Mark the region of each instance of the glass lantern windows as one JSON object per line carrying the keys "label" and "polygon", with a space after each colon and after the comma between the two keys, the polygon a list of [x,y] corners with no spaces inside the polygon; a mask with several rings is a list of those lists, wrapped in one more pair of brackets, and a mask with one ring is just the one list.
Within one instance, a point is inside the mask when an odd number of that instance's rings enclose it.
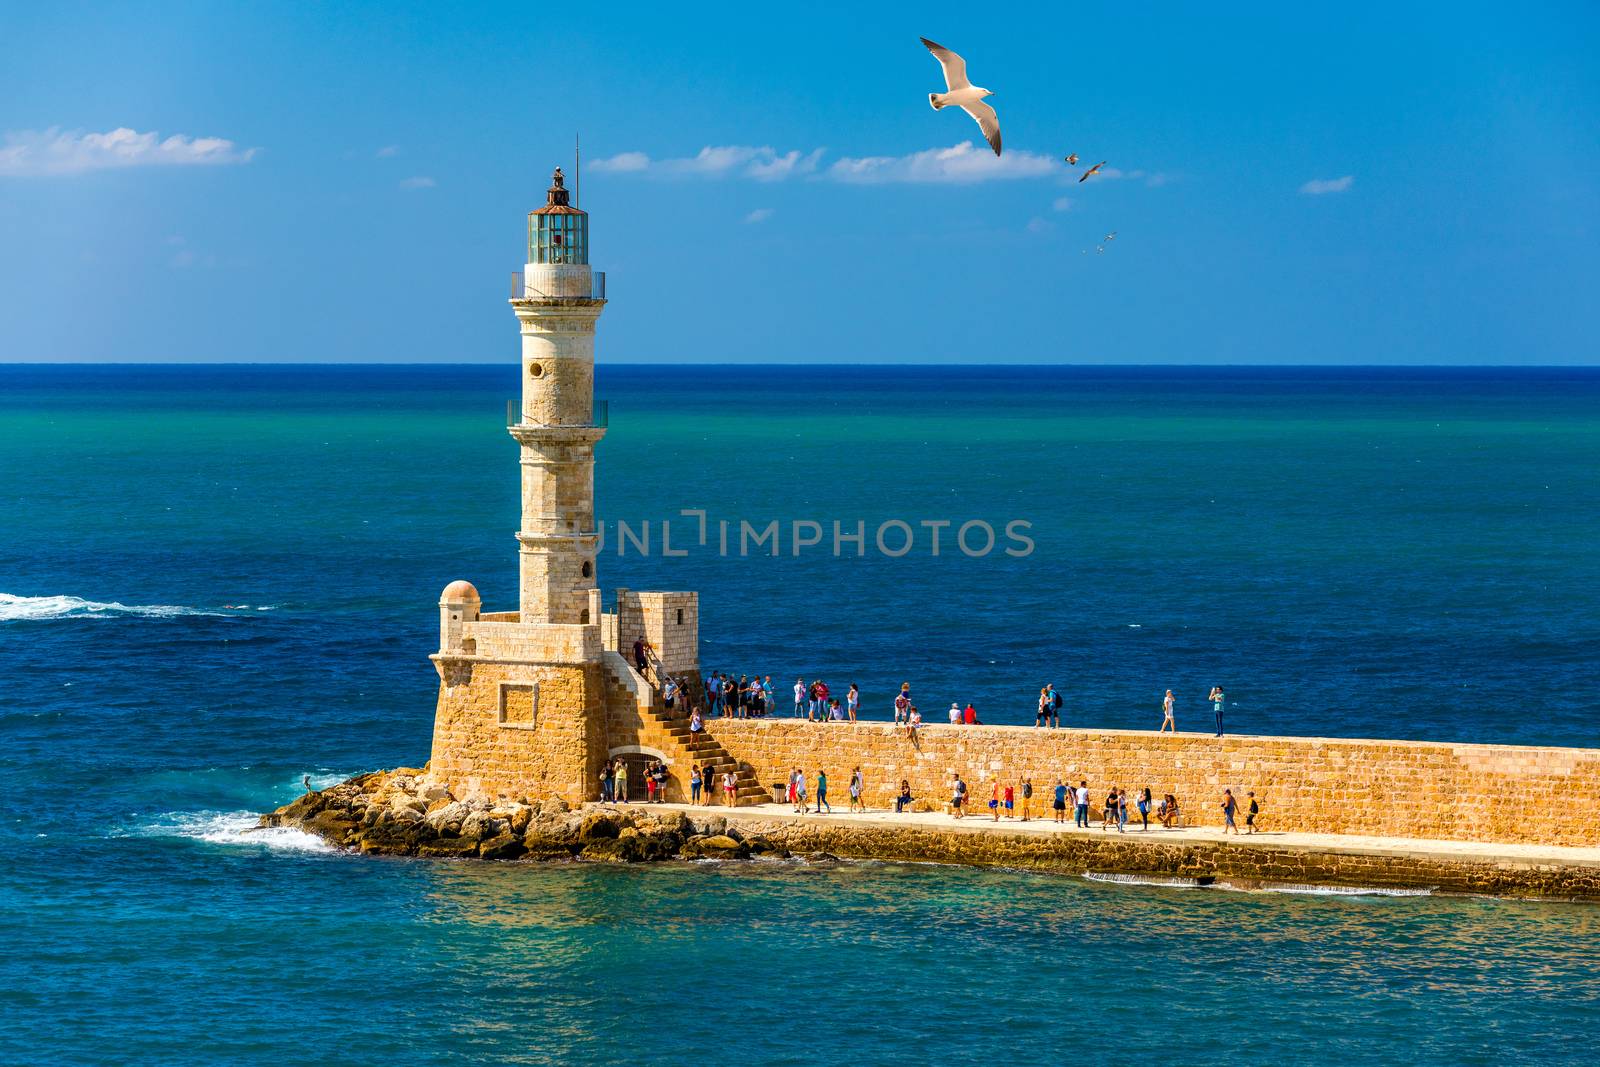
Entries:
{"label": "glass lantern windows", "polygon": [[529,249],[529,262],[539,264],[587,264],[587,215],[574,211],[554,213],[535,213],[530,216]]}

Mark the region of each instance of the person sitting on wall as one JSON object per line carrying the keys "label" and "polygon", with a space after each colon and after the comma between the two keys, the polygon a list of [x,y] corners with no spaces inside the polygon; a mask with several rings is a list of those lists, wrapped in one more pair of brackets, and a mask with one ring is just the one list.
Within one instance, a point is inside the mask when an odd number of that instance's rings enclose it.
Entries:
{"label": "person sitting on wall", "polygon": [[1179,804],[1177,799],[1173,794],[1169,793],[1164,795],[1163,799],[1158,810],[1158,816],[1164,828],[1171,829],[1177,821],[1179,813]]}
{"label": "person sitting on wall", "polygon": [[899,813],[908,809],[913,800],[913,798],[908,780],[902,779],[899,791],[895,801],[895,812]]}
{"label": "person sitting on wall", "polygon": [[981,724],[976,712],[973,704],[969,702],[963,712],[963,720],[966,725],[977,725]]}

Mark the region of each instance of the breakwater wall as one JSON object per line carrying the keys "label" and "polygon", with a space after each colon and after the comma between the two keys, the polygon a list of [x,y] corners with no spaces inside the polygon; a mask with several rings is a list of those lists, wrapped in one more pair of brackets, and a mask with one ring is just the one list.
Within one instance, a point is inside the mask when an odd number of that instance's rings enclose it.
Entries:
{"label": "breakwater wall", "polygon": [[[850,769],[860,764],[866,777],[868,803],[875,808],[889,807],[903,777],[916,797],[940,807],[949,798],[952,772],[967,780],[974,812],[983,812],[994,781],[1019,786],[1025,776],[1033,779],[1035,815],[1046,814],[1055,780],[1088,781],[1096,817],[1111,785],[1178,795],[1187,825],[1222,825],[1221,792],[1230,787],[1242,803],[1247,789],[1264,798],[1265,825],[1273,830],[1391,837],[1580,846],[1600,845],[1600,750],[1379,740],[1207,735],[1025,727],[924,725],[913,738],[903,727],[877,723],[815,723],[781,720],[712,720],[707,731],[764,784],[785,782],[791,768],[802,767],[811,782],[820,768],[829,774],[831,799],[841,808],[847,804]],[[687,778],[687,767],[672,767],[674,777]]]}
{"label": "breakwater wall", "polygon": [[319,792],[310,792],[261,819],[263,827],[298,827],[342,848],[368,854],[480,860],[575,860],[632,863],[672,859],[853,858],[996,866],[1056,873],[1250,889],[1319,886],[1600,900],[1600,855],[1593,850],[1490,850],[1401,842],[1374,843],[1204,836],[1193,831],[1164,834],[1077,832],[1038,823],[1025,827],[976,819],[958,824],[942,816],[876,815],[822,817],[748,808],[588,805],[573,811],[558,797],[531,803],[474,796],[457,798],[444,786],[430,784],[424,768],[365,774]]}

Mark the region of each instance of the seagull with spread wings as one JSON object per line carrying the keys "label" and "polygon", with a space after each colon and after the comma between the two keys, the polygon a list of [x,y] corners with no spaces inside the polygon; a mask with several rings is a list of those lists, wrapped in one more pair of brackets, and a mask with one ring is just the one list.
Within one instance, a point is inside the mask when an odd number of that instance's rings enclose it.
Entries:
{"label": "seagull with spread wings", "polygon": [[992,91],[985,88],[973,86],[967,78],[965,59],[948,49],[925,38],[919,39],[940,63],[947,86],[947,93],[929,93],[929,101],[935,111],[953,105],[958,106],[976,120],[985,138],[997,156],[1001,155],[1001,135],[997,114],[992,107],[983,102],[983,98],[992,95]]}
{"label": "seagull with spread wings", "polygon": [[1089,168],[1078,180],[1080,184],[1100,170],[1104,166],[1107,161],[1102,160],[1102,161]]}

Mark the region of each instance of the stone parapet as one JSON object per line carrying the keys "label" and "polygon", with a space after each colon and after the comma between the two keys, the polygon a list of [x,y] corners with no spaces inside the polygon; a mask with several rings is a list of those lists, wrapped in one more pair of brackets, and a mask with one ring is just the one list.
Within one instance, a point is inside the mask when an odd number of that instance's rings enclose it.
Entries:
{"label": "stone parapet", "polygon": [[1033,778],[1035,815],[1047,812],[1055,780],[1088,781],[1095,819],[1111,786],[1127,788],[1131,799],[1147,784],[1156,795],[1175,793],[1189,825],[1221,825],[1222,790],[1230,787],[1244,808],[1246,791],[1256,791],[1272,829],[1333,834],[1588,846],[1600,845],[1600,750],[1319,738],[1231,736],[1023,727],[925,725],[914,738],[902,727],[879,723],[809,723],[791,720],[712,720],[707,727],[724,748],[766,783],[786,781],[790,768],[825,769],[842,799],[852,766],[862,766],[872,807],[889,806],[902,778],[909,780],[914,796],[942,805],[950,796],[951,775],[958,772],[967,782],[973,811],[983,813],[994,784],[1020,786],[1024,776]]}

